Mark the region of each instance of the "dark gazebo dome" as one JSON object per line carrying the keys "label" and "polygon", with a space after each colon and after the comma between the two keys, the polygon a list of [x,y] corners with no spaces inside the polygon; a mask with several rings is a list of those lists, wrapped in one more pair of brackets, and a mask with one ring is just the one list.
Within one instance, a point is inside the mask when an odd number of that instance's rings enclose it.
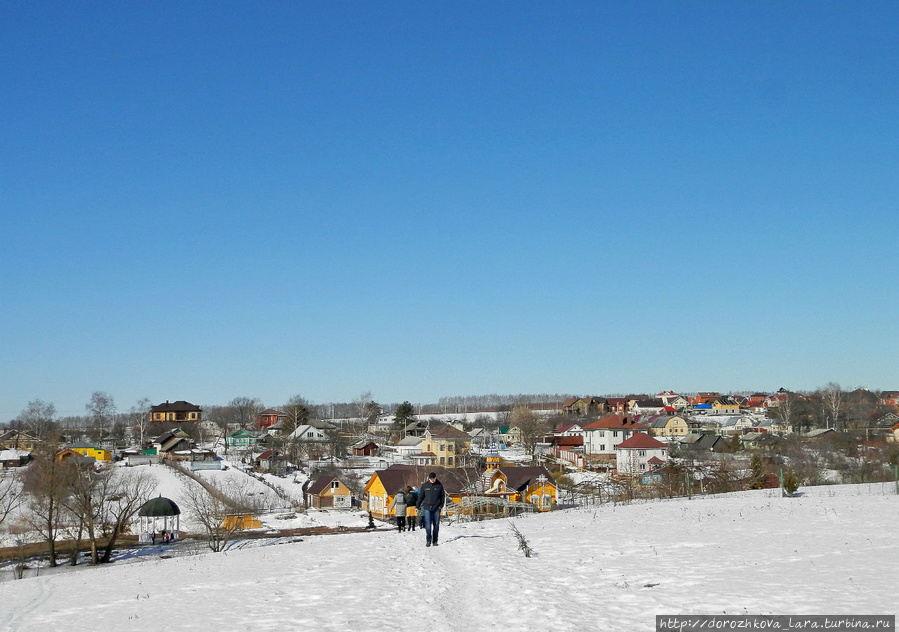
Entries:
{"label": "dark gazebo dome", "polygon": [[159,496],[146,502],[138,511],[138,515],[142,517],[159,517],[180,515],[181,511],[175,502],[167,498]]}

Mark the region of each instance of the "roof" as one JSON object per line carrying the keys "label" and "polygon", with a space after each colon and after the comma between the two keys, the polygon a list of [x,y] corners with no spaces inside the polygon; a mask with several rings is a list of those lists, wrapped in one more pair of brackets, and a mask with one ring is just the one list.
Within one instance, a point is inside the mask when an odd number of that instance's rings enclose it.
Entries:
{"label": "roof", "polygon": [[598,420],[582,426],[583,430],[616,429],[624,428],[637,429],[644,429],[648,427],[637,422],[632,418],[625,414],[612,414],[604,417]]}
{"label": "roof", "polygon": [[153,517],[180,515],[181,511],[175,502],[167,498],[160,496],[145,502],[138,511],[138,516]]}
{"label": "roof", "polygon": [[402,487],[410,486],[417,487],[423,483],[430,472],[436,472],[438,479],[443,484],[447,493],[458,493],[468,489],[473,483],[479,480],[479,471],[474,468],[446,468],[430,465],[409,465],[395,464],[383,470],[379,470],[375,472],[388,493],[393,493]]}
{"label": "roof", "polygon": [[199,412],[202,410],[200,407],[183,400],[179,400],[175,402],[166,402],[162,404],[151,406],[151,412]]}
{"label": "roof", "polygon": [[667,445],[655,439],[644,433],[638,432],[633,435],[633,436],[617,445],[616,449],[626,448],[630,448],[634,449],[638,448],[653,449],[667,449]]}
{"label": "roof", "polygon": [[449,425],[440,425],[442,426],[431,427],[428,431],[432,438],[471,440],[471,436],[467,433]]}
{"label": "roof", "polygon": [[[338,476],[332,475],[327,475],[318,478],[313,481],[306,490],[306,493],[317,495],[329,487],[331,482],[335,480],[342,482]],[[344,485],[346,487],[345,482]]]}
{"label": "roof", "polygon": [[543,466],[515,467],[501,468],[500,471],[506,478],[506,486],[519,491],[536,482],[538,477],[542,475],[546,477],[547,482],[554,484],[554,480],[547,469]]}

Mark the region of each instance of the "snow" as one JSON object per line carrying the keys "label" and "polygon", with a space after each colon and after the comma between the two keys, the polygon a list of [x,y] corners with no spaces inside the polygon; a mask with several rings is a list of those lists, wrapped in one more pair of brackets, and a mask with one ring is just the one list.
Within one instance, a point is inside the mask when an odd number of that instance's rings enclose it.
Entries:
{"label": "snow", "polygon": [[[802,497],[781,498],[777,489],[623,505],[602,505],[510,519],[442,524],[440,547],[425,548],[423,532],[399,533],[394,530],[234,542],[224,554],[203,553],[190,541],[141,549],[142,557],[131,556],[111,565],[0,582],[0,630],[22,631],[61,628],[99,630],[317,630],[392,631],[406,625],[450,632],[488,630],[521,631],[654,630],[655,614],[896,614],[895,585],[899,548],[894,528],[899,512],[899,499],[893,484],[804,488]],[[363,519],[363,513],[333,511],[320,513],[347,523]],[[536,555],[524,557],[511,525],[524,535]],[[162,476],[161,491],[171,483]]]}

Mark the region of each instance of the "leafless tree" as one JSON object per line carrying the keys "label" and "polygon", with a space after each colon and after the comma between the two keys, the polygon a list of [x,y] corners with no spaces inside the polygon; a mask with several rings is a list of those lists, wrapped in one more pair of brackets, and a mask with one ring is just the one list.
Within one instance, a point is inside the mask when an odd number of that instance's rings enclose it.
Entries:
{"label": "leafless tree", "polygon": [[39,439],[45,439],[55,427],[54,418],[56,414],[55,404],[43,401],[38,398],[29,402],[21,413],[19,418],[27,432]]}
{"label": "leafless tree", "polygon": [[150,410],[152,406],[152,401],[145,397],[138,400],[136,404],[132,406],[128,414],[129,424],[133,432],[137,436],[138,444],[142,449],[147,439],[148,429],[150,425]]}
{"label": "leafless tree", "polygon": [[521,442],[527,453],[533,454],[536,445],[550,430],[548,423],[538,415],[529,409],[529,407],[525,405],[515,407],[512,411],[510,419],[510,424],[518,428],[521,433]]}
{"label": "leafless tree", "polygon": [[115,416],[116,408],[113,396],[103,391],[96,391],[92,393],[90,401],[85,406],[85,407],[92,421],[94,429],[100,436],[106,433],[110,435],[114,434]]}
{"label": "leafless tree", "polygon": [[257,414],[262,411],[264,407],[262,403],[258,398],[242,397],[236,397],[229,402],[228,406],[231,410],[232,414],[232,422],[243,428],[255,427]]}
{"label": "leafless tree", "polygon": [[832,426],[836,430],[841,429],[839,420],[840,416],[842,397],[842,390],[839,384],[830,381],[823,390],[822,394],[825,405],[829,414]]}
{"label": "leafless tree", "polygon": [[105,476],[104,484],[105,498],[103,505],[102,520],[107,542],[100,560],[101,564],[110,562],[112,552],[118,538],[127,531],[131,521],[142,505],[150,496],[156,487],[156,481],[145,472],[116,467],[110,470]]}
{"label": "leafless tree", "polygon": [[250,509],[238,493],[226,493],[225,490],[207,481],[202,485],[194,481],[183,488],[184,497],[188,509],[197,520],[202,524],[207,537],[207,544],[213,552],[222,552],[234,535],[242,529],[242,525],[239,520],[226,520],[226,516],[232,516],[236,514],[248,513]]}
{"label": "leafless tree", "polygon": [[7,476],[0,479],[0,525],[2,525],[10,514],[21,506],[24,498],[23,487],[21,482],[17,476]]}
{"label": "leafless tree", "polygon": [[23,481],[28,498],[26,521],[47,541],[50,567],[57,566],[56,540],[61,527],[65,509],[65,503],[69,490],[67,482],[71,476],[72,463],[58,460],[50,448],[38,452],[36,460],[26,470]]}
{"label": "leafless tree", "polygon": [[291,433],[300,425],[307,423],[311,415],[312,405],[308,400],[300,395],[293,395],[287,402],[285,406],[284,411],[287,415],[286,423],[282,429],[282,435],[287,435]]}

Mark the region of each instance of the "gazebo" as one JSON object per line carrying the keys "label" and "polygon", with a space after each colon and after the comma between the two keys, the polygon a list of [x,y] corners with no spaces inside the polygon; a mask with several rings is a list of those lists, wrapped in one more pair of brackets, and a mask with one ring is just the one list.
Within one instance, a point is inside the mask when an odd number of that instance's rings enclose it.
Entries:
{"label": "gazebo", "polygon": [[139,542],[153,542],[155,533],[168,533],[173,540],[179,537],[181,511],[175,502],[161,496],[152,499],[143,504],[138,512],[140,524],[139,537]]}

